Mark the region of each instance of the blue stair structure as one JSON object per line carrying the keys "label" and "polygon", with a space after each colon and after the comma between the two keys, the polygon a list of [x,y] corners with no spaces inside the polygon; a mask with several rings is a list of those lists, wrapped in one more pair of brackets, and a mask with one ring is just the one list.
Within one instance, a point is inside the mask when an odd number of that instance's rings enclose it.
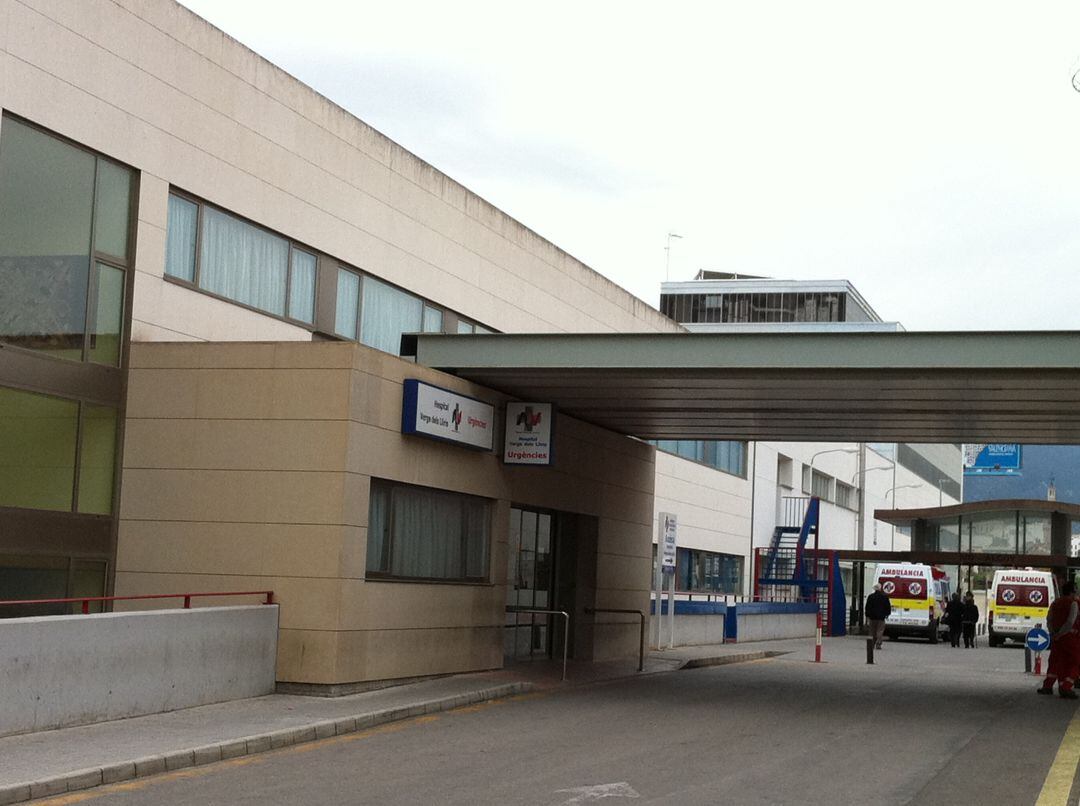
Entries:
{"label": "blue stair structure", "polygon": [[[765,601],[797,600],[817,603],[821,610],[825,634],[833,636],[846,634],[846,599],[838,557],[835,552],[818,550],[816,546],[819,527],[820,499],[812,496],[809,500],[801,526],[777,526],[763,563],[757,589]],[[815,544],[807,546],[812,536]]]}

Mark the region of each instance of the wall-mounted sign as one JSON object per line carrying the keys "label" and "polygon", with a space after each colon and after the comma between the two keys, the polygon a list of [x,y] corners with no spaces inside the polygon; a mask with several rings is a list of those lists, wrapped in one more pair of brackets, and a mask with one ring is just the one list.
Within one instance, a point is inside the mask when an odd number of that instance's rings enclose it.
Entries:
{"label": "wall-mounted sign", "polygon": [[551,465],[553,458],[553,405],[545,403],[508,402],[506,408],[504,451],[503,463],[521,465]]}
{"label": "wall-mounted sign", "polygon": [[428,437],[482,450],[493,450],[494,407],[482,401],[413,379],[406,379],[404,383],[402,425],[402,433]]}
{"label": "wall-mounted sign", "polygon": [[674,573],[676,568],[677,542],[677,518],[675,514],[667,513],[659,513],[660,546],[661,568],[666,573]]}
{"label": "wall-mounted sign", "polygon": [[963,451],[964,475],[1019,475],[1021,471],[1022,450],[1020,444],[964,444]]}

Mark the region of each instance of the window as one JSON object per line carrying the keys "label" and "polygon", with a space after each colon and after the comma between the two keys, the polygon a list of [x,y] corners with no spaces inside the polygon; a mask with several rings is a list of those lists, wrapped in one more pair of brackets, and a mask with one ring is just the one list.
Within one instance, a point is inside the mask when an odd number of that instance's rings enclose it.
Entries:
{"label": "window", "polygon": [[423,332],[428,333],[441,333],[443,328],[443,312],[440,310],[431,306],[425,305],[423,315]]}
{"label": "window", "polygon": [[360,329],[360,341],[367,345],[396,355],[400,353],[401,334],[421,332],[423,321],[423,302],[419,298],[365,275],[362,284],[363,302]]}
{"label": "window", "polygon": [[488,578],[488,550],[490,527],[490,501],[477,497],[373,479],[371,485],[366,566],[369,577],[386,577],[483,582]]}
{"label": "window", "polygon": [[457,323],[456,330],[457,334],[473,334],[475,331],[475,326],[473,323],[459,319]]}
{"label": "window", "polygon": [[[110,514],[112,510],[117,424],[117,411],[113,408],[85,403],[81,405],[76,401],[53,396],[0,387],[0,506],[60,511],[76,511],[91,514]],[[78,502],[76,506],[76,467],[78,467]]]}
{"label": "window", "polygon": [[679,548],[676,557],[676,587],[681,592],[698,592],[728,594],[739,594],[742,590],[743,557],[739,556],[693,549]]}
{"label": "window", "polygon": [[22,348],[44,351],[55,357],[116,365],[120,361],[126,267],[128,258],[132,171],[7,116],[3,118],[0,134],[0,340]]}
{"label": "window", "polygon": [[855,488],[851,485],[836,480],[836,499],[835,503],[839,506],[849,509],[857,509],[857,500]]}
{"label": "window", "polygon": [[811,470],[811,495],[818,497],[823,500],[828,501],[832,500],[831,490],[833,478],[816,470]]}
{"label": "window", "polygon": [[360,293],[360,276],[350,271],[339,268],[338,277],[337,296],[335,322],[335,331],[338,335],[354,340],[358,338],[359,307]]}
{"label": "window", "polygon": [[648,442],[661,451],[677,455],[683,458],[702,463],[721,471],[745,478],[747,473],[746,462],[746,451],[747,443],[738,441],[694,440],[649,440]]}
{"label": "window", "polygon": [[280,236],[216,208],[171,193],[169,203],[165,274],[190,283],[208,292],[273,315],[312,324],[314,316],[316,257]]}

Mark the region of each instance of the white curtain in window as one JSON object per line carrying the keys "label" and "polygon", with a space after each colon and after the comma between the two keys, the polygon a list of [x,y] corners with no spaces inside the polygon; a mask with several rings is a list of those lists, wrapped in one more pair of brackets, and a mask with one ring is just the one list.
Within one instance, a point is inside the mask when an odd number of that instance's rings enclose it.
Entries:
{"label": "white curtain in window", "polygon": [[308,323],[313,323],[314,317],[316,273],[316,259],[314,255],[294,248],[291,254],[291,272],[289,290],[289,316],[294,319]]}
{"label": "white curtain in window", "polygon": [[363,282],[363,306],[361,316],[361,343],[397,355],[400,351],[400,338],[403,333],[414,333],[422,331],[423,302],[418,298],[366,276]]}
{"label": "white curtain in window", "polygon": [[200,260],[200,284],[202,288],[225,297],[277,315],[284,315],[289,248],[288,241],[207,206],[203,212],[203,225]]}
{"label": "white curtain in window", "polygon": [[194,203],[170,194],[168,201],[166,258],[165,271],[168,275],[189,281],[194,283],[196,231],[198,208]]}
{"label": "white curtain in window", "polygon": [[388,554],[389,542],[387,538],[388,532],[389,504],[390,490],[373,482],[371,488],[367,537],[367,558],[366,567],[368,571],[385,572],[389,570],[389,559]]}
{"label": "white curtain in window", "polygon": [[358,310],[360,287],[360,279],[358,274],[339,268],[338,277],[335,324],[335,331],[338,335],[355,340],[357,336]]}
{"label": "white curtain in window", "polygon": [[453,496],[415,491],[398,488],[393,491],[392,502],[393,543],[390,572],[395,575],[430,578],[463,578],[462,535],[462,499]]}

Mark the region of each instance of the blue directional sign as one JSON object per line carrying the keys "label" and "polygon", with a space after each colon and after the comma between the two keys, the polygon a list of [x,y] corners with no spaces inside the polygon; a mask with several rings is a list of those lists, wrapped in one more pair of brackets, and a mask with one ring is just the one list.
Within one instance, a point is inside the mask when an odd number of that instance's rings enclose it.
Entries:
{"label": "blue directional sign", "polygon": [[1026,644],[1027,648],[1034,652],[1039,652],[1044,651],[1049,648],[1050,642],[1050,635],[1045,629],[1039,628],[1034,628],[1028,631],[1026,638]]}

